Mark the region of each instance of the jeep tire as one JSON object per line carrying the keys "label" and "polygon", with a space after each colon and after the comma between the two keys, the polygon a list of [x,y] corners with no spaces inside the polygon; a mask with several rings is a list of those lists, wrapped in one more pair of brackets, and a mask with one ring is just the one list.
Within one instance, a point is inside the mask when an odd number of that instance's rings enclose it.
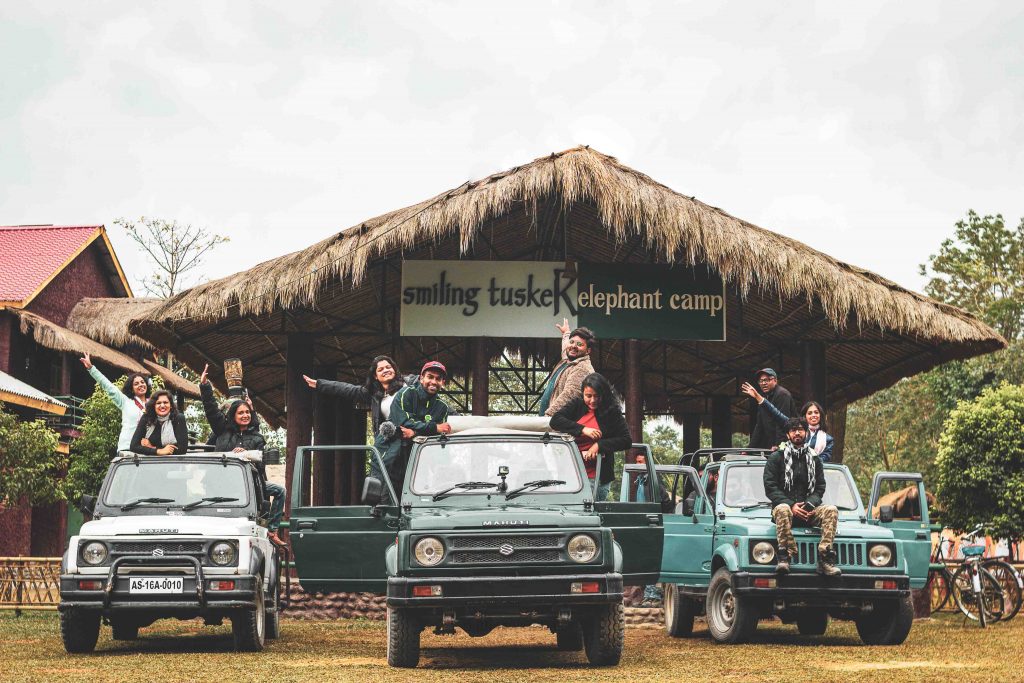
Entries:
{"label": "jeep tire", "polygon": [[561,625],[556,628],[556,637],[557,649],[561,651],[571,651],[575,652],[583,649],[583,633],[580,623],[575,620],[567,624]]}
{"label": "jeep tire", "polygon": [[266,612],[265,597],[261,581],[257,578],[254,592],[255,606],[236,611],[231,616],[232,631],[236,651],[245,652],[258,652],[264,649],[266,634]]}
{"label": "jeep tire", "polygon": [[601,666],[616,666],[620,661],[624,644],[624,605],[620,602],[609,605],[598,606],[582,625],[582,631],[587,658],[592,665]]}
{"label": "jeep tire", "polygon": [[797,623],[798,631],[801,635],[810,636],[815,636],[822,635],[826,632],[828,624],[828,613],[822,609],[814,610],[803,610],[797,617]]}
{"label": "jeep tire", "polygon": [[715,642],[732,644],[745,642],[753,634],[757,624],[757,613],[750,599],[736,594],[732,589],[730,572],[723,566],[714,573],[708,588],[706,603],[706,617],[710,634]]}
{"label": "jeep tire", "polygon": [[406,610],[387,606],[387,654],[388,664],[393,667],[412,668],[417,666],[420,655],[420,640],[421,626],[412,613]]}
{"label": "jeep tire", "polygon": [[62,640],[66,651],[71,654],[86,653],[94,651],[98,638],[101,616],[99,611],[83,611],[72,609],[60,611],[60,628]]}
{"label": "jeep tire", "polygon": [[130,641],[138,639],[139,624],[131,619],[131,617],[123,616],[119,618],[110,617],[110,621],[112,632],[112,639],[118,641]]}
{"label": "jeep tire", "polygon": [[274,585],[270,595],[266,609],[266,639],[277,639],[280,635],[280,589],[279,585]]}
{"label": "jeep tire", "polygon": [[914,610],[911,596],[909,595],[896,601],[876,602],[872,611],[856,619],[856,627],[862,642],[868,645],[898,645],[903,643],[907,637],[912,627]]}
{"label": "jeep tire", "polygon": [[667,635],[674,637],[687,637],[692,635],[694,620],[697,614],[698,606],[695,600],[682,596],[676,584],[669,583],[664,585],[664,622]]}

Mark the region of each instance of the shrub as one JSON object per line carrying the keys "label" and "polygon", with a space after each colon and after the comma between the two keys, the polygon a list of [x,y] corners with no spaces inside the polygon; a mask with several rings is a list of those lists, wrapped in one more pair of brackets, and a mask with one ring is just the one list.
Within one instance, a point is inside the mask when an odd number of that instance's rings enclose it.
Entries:
{"label": "shrub", "polygon": [[52,503],[63,499],[60,475],[66,464],[65,456],[57,452],[58,442],[57,434],[46,426],[42,420],[22,421],[12,414],[5,411],[0,402],[0,505],[10,506],[17,505],[24,499],[31,505]]}

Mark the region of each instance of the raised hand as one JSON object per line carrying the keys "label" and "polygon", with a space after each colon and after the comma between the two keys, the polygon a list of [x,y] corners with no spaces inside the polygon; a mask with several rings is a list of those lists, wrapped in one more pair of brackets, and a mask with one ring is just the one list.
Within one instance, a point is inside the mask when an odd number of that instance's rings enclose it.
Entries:
{"label": "raised hand", "polygon": [[561,324],[556,323],[555,325],[558,330],[564,335],[570,333],[571,329],[568,323],[568,319],[564,317]]}
{"label": "raised hand", "polygon": [[80,361],[87,370],[92,368],[92,366],[90,354],[84,353],[80,360]]}
{"label": "raised hand", "polygon": [[757,390],[748,382],[744,382],[740,388],[742,392],[751,398],[755,399],[759,403],[763,401],[763,398]]}
{"label": "raised hand", "polygon": [[308,386],[312,389],[316,389],[317,384],[317,380],[308,376],[304,374],[302,376]]}
{"label": "raised hand", "polygon": [[209,365],[208,363],[204,365],[204,368],[201,374],[199,384],[206,384],[208,381],[208,371]]}

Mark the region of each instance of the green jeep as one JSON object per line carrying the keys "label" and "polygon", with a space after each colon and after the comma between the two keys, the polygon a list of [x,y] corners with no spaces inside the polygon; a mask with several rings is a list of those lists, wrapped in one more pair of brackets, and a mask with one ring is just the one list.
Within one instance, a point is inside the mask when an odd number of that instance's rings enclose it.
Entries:
{"label": "green jeep", "polygon": [[[842,575],[829,578],[815,573],[819,528],[793,526],[799,552],[788,575],[776,575],[777,541],[770,505],[762,485],[766,451],[711,449],[683,456],[679,465],[657,466],[656,470],[677,503],[674,514],[666,514],[664,548],[660,581],[664,587],[665,627],[672,637],[690,636],[695,617],[705,613],[711,638],[720,643],[742,643],[754,633],[758,620],[776,615],[785,623],[795,623],[802,635],[822,635],[830,618],[853,620],[864,644],[902,644],[911,629],[913,614],[911,590],[925,587],[931,546],[927,503],[921,474],[880,472],[875,475],[869,506],[865,509],[848,468],[838,464],[824,464],[827,486],[824,502],[838,507],[839,521],[835,544]],[[900,491],[903,504],[897,516],[892,506],[877,504],[883,493]],[[624,478],[627,482],[646,475],[638,466],[627,465]]]}
{"label": "green jeep", "polygon": [[[414,667],[419,661],[421,629],[433,626],[435,633],[454,633],[456,626],[472,636],[484,636],[497,626],[547,625],[561,650],[584,650],[592,665],[617,665],[624,645],[623,586],[656,582],[662,555],[662,516],[659,504],[642,502],[595,502],[580,452],[571,438],[560,434],[477,427],[455,435],[415,438],[401,496],[390,495],[400,506],[380,506],[382,487],[392,484],[367,477],[361,506],[314,507],[302,500],[302,485],[292,487],[291,537],[299,580],[305,591],[377,592],[387,594],[387,653],[390,666]],[[298,449],[294,472],[298,483],[313,453],[336,450],[368,450],[380,460],[376,448],[359,446],[323,446]],[[644,498],[657,501],[661,494],[651,466]]]}

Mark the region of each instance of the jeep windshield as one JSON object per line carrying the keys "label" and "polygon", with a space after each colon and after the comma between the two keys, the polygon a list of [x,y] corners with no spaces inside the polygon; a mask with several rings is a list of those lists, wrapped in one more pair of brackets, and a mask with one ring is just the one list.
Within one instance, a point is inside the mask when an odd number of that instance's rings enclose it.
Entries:
{"label": "jeep windshield", "polygon": [[204,499],[216,499],[218,507],[244,507],[248,505],[249,497],[246,470],[237,463],[207,462],[185,462],[168,455],[165,460],[136,463],[129,461],[117,464],[109,477],[109,482],[103,500],[104,506],[140,510],[148,508],[181,508],[201,513],[210,506],[186,506]]}
{"label": "jeep windshield", "polygon": [[[430,496],[467,482],[478,483],[494,483],[494,487],[455,488],[444,496],[495,494],[502,479],[498,476],[499,466],[508,466],[508,474],[506,478],[507,491],[512,491],[529,483],[543,480],[565,482],[542,487],[528,494],[543,494],[577,492],[583,488],[574,450],[570,444],[560,440],[551,440],[545,443],[538,439],[526,441],[464,441],[450,440],[443,444],[435,443],[426,444],[420,448],[412,476],[410,489],[415,495]],[[506,496],[499,495],[503,503]]]}
{"label": "jeep windshield", "polygon": [[[720,482],[720,490],[724,490],[722,502],[723,506],[754,509],[762,508],[766,513],[770,512],[770,503],[764,490],[763,479],[764,465],[752,464],[750,465],[730,465],[724,475],[724,485]],[[828,505],[834,505],[841,511],[853,511],[858,509],[859,497],[842,470],[825,468],[826,488],[822,503]]]}

